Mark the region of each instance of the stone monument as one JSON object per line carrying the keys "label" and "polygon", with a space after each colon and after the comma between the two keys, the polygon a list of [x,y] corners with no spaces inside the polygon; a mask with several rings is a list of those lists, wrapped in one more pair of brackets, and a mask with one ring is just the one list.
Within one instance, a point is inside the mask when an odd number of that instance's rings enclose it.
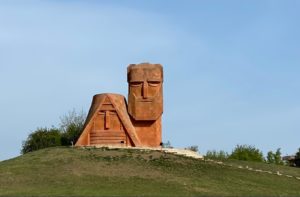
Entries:
{"label": "stone monument", "polygon": [[161,134],[162,136],[161,127],[161,118],[163,111],[163,90],[162,86],[163,80],[163,67],[159,64],[153,64],[143,63],[141,64],[132,64],[128,66],[127,75],[127,80],[129,84],[128,103],[128,112],[131,118],[132,123],[136,130],[138,136],[144,146],[154,147],[159,146],[162,141]]}
{"label": "stone monument", "polygon": [[122,95],[114,94],[99,94],[94,96],[84,127],[83,131],[76,143],[76,146],[102,145],[133,146],[142,146],[138,138],[134,128],[128,115],[126,107],[125,99]]}
{"label": "stone monument", "polygon": [[144,63],[140,64],[132,64],[127,67],[127,79],[129,87],[128,98],[128,108],[127,106],[125,97],[118,94],[98,94],[94,96],[83,130],[75,145],[76,146],[104,146],[143,147],[160,147],[162,140],[162,131],[161,121],[163,110],[163,67],[159,64],[155,64]]}

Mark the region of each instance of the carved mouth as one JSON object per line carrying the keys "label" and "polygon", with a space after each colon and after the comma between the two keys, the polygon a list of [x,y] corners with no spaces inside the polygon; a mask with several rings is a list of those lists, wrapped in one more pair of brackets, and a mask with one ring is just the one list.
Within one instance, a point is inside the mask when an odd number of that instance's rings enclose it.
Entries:
{"label": "carved mouth", "polygon": [[154,99],[153,98],[149,98],[143,99],[144,98],[139,98],[135,100],[138,102],[153,102]]}

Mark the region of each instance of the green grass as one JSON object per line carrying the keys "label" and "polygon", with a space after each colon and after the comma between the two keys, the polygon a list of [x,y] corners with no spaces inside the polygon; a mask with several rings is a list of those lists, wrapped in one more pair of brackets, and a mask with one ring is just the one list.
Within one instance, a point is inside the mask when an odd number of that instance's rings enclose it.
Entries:
{"label": "green grass", "polygon": [[258,169],[266,171],[277,172],[278,172],[285,175],[290,175],[296,177],[300,177],[300,168],[296,168],[288,166],[272,164],[269,164],[257,162],[248,161],[230,160],[225,160],[224,163],[226,164],[230,164],[236,167],[241,166],[246,167],[244,166],[248,166],[248,168]]}
{"label": "green grass", "polygon": [[[185,157],[162,153],[157,151],[123,150],[63,148],[62,147],[45,149],[30,153],[24,155],[10,160],[0,162],[0,196],[202,196],[300,196],[300,180],[288,177],[250,171],[234,167],[224,166],[212,163]],[[300,177],[300,169],[296,168],[258,163],[248,163],[237,161],[230,161],[232,165],[254,165],[259,169],[280,171],[282,173]]]}

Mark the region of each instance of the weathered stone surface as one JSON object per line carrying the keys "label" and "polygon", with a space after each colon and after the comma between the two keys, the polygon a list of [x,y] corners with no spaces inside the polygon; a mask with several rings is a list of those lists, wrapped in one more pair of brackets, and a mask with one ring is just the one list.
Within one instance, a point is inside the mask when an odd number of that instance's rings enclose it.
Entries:
{"label": "weathered stone surface", "polygon": [[122,95],[114,94],[99,94],[94,96],[86,122],[82,133],[80,137],[77,141],[76,146],[89,145],[112,145],[121,146],[119,145],[128,146],[141,146],[139,139],[128,115],[126,107],[125,99]]}
{"label": "weathered stone surface", "polygon": [[129,85],[128,102],[128,112],[130,115],[133,124],[136,130],[138,136],[143,146],[156,147],[161,145],[162,139],[162,133],[161,118],[163,111],[163,67],[159,64],[155,64],[144,63],[140,64],[132,64],[128,66],[127,71],[127,80]]}
{"label": "weathered stone surface", "polygon": [[84,128],[82,133],[75,145],[80,146],[100,145],[132,147],[160,147],[162,140],[162,132],[161,119],[163,111],[163,67],[159,64],[155,64],[143,63],[141,64],[132,64],[127,67],[127,74],[129,87],[128,102],[128,109],[124,96],[116,94],[99,94],[94,96]]}
{"label": "weathered stone surface", "polygon": [[163,90],[162,86],[163,80],[163,67],[159,64],[155,64],[144,63],[140,64],[132,64],[128,66],[127,71],[128,81],[129,85],[128,104],[128,111],[131,116],[134,120],[141,121],[141,120],[148,121],[154,121],[160,118],[163,112],[163,96],[162,92]]}

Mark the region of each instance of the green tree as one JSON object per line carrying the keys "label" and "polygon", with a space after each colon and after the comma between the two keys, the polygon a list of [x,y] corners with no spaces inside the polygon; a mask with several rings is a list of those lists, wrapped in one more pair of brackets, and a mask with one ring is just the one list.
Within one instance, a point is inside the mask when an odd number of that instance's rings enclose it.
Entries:
{"label": "green tree", "polygon": [[190,150],[194,152],[198,152],[199,150],[198,146],[197,145],[193,145],[185,148],[186,150]]}
{"label": "green tree", "polygon": [[173,146],[172,146],[170,141],[165,142],[167,143],[162,143],[162,148],[173,148]]}
{"label": "green tree", "polygon": [[270,150],[267,154],[267,162],[270,163],[275,163],[274,157],[274,153],[271,151]]}
{"label": "green tree", "polygon": [[73,110],[68,112],[69,113],[61,117],[60,118],[61,122],[60,124],[60,128],[62,132],[62,145],[74,145],[80,136],[85,122],[86,117],[86,113],[82,111],[78,112],[74,109]]}
{"label": "green tree", "polygon": [[274,156],[274,160],[275,164],[283,164],[283,161],[282,160],[280,148],[278,148],[275,153]]}
{"label": "green tree", "polygon": [[297,153],[295,155],[295,159],[300,159],[300,148],[299,148]]}
{"label": "green tree", "polygon": [[300,148],[299,148],[297,153],[295,155],[295,160],[294,161],[296,166],[299,167],[300,167]]}
{"label": "green tree", "polygon": [[228,159],[229,156],[228,153],[222,150],[218,151],[214,150],[208,150],[205,156],[206,159],[222,160],[224,160]]}
{"label": "green tree", "polygon": [[281,151],[280,150],[282,149],[278,148],[274,154],[272,151],[269,151],[267,154],[267,162],[270,163],[278,164],[282,165],[283,163],[281,155],[282,155]]}
{"label": "green tree", "polygon": [[243,160],[248,161],[252,161],[263,162],[264,160],[263,153],[258,149],[253,146],[247,145],[237,145],[229,157],[231,159]]}
{"label": "green tree", "polygon": [[79,137],[81,133],[83,128],[86,115],[83,111],[77,113],[73,108],[73,111],[70,111],[68,114],[61,117],[60,129],[54,128],[54,127],[50,129],[46,128],[39,128],[31,133],[25,141],[23,142],[21,152],[22,154],[44,148],[48,147],[64,145],[65,146],[72,145],[76,142]]}
{"label": "green tree", "polygon": [[23,142],[22,147],[21,153],[23,154],[34,151],[39,149],[56,146],[60,146],[61,144],[61,135],[60,130],[59,130],[55,128],[48,129],[46,128],[38,128],[38,129],[31,133],[25,141]]}

